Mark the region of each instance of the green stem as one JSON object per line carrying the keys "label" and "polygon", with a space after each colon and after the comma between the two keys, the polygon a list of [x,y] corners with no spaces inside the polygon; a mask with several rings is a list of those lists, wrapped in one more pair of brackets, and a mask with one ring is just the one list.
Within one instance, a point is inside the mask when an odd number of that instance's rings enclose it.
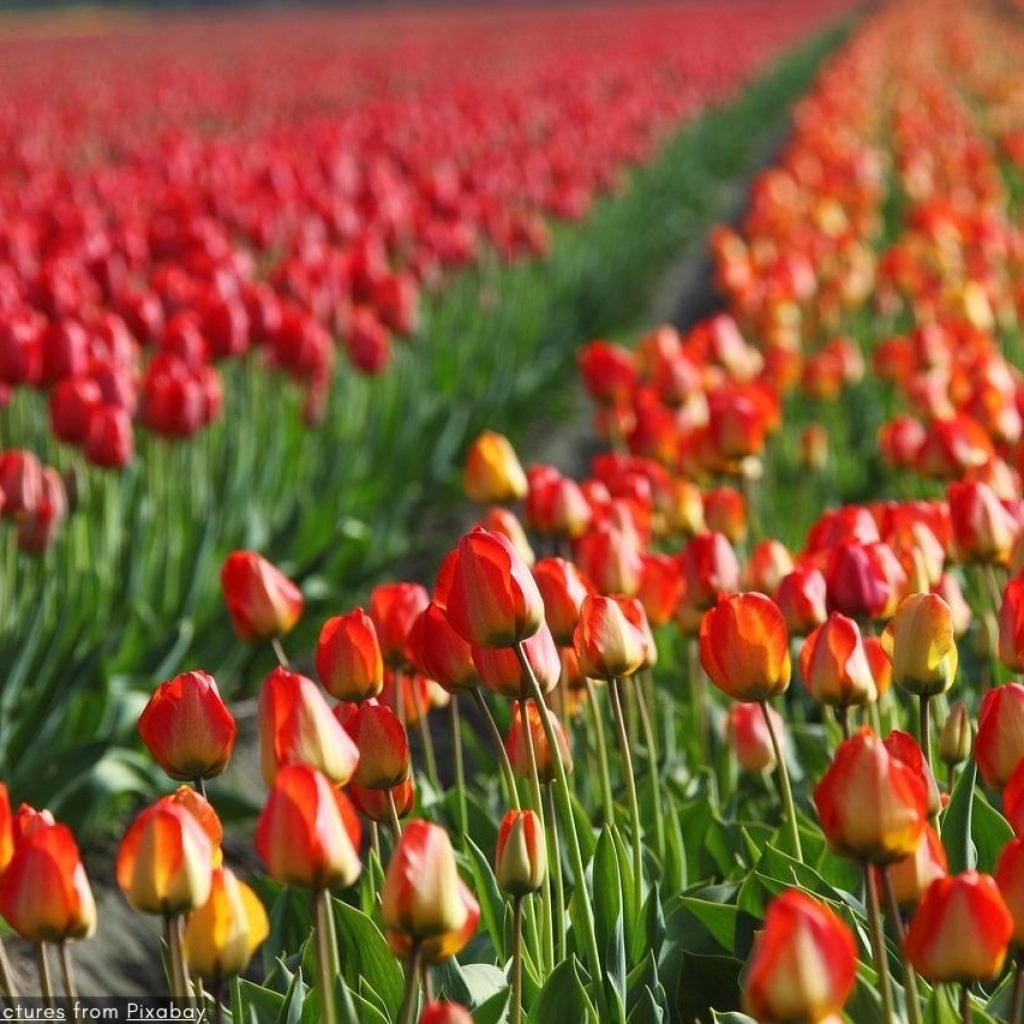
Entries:
{"label": "green stem", "polygon": [[514,773],[500,732],[485,699],[478,686],[471,691],[475,702],[487,727],[497,754],[499,766],[505,783],[506,796],[513,809],[519,809],[520,803]]}
{"label": "green stem", "polygon": [[11,969],[5,945],[0,937],[0,993],[6,1001],[17,997],[17,990],[13,982]]}
{"label": "green stem", "polygon": [[204,800],[208,800],[206,785],[204,778],[200,776],[195,779],[195,787],[199,794]]}
{"label": "green stem", "polygon": [[290,669],[290,663],[281,643],[279,638],[275,636],[271,640],[271,645],[280,665],[286,669]]}
{"label": "green stem", "polygon": [[868,862],[864,862],[864,874],[869,930],[883,1009],[883,1019],[886,1024],[891,1024],[895,1019],[893,1009],[893,997],[889,972],[888,959],[882,925],[878,891],[872,865]]}
{"label": "green stem", "polygon": [[224,983],[223,978],[218,975],[213,982],[212,992],[212,996],[214,1007],[214,1024],[223,1024],[223,1015]]}
{"label": "green stem", "polygon": [[568,843],[575,884],[579,892],[577,903],[583,933],[580,937],[585,947],[596,999],[599,1019],[608,1019],[604,986],[604,971],[596,936],[595,922],[591,902],[586,896],[586,876],[565,769],[552,723],[538,682],[526,656],[521,642],[514,647],[525,676],[529,680],[534,698],[537,703],[543,728],[552,754],[555,773],[554,785]]}
{"label": "green stem", "polygon": [[559,963],[566,958],[566,932],[564,884],[557,821],[552,783],[548,782],[544,786],[547,812],[548,863],[553,885],[553,903],[554,927],[556,943],[555,964]]}
{"label": "green stem", "polygon": [[592,679],[586,678],[586,685],[595,736],[595,746],[599,767],[599,778],[601,789],[604,823],[611,825],[615,825],[615,814],[609,762],[603,724],[603,717],[601,713],[597,688]]}
{"label": "green stem", "polygon": [[656,736],[642,681],[638,680],[635,689],[637,699],[640,721],[648,756],[651,793],[654,816],[654,827],[655,847],[659,860],[663,860],[665,855],[665,827],[662,815],[661,794],[661,786],[658,751],[656,743]]}
{"label": "green stem", "polygon": [[788,827],[791,852],[799,861],[803,862],[803,857],[790,780],[786,760],[769,712],[769,707],[766,701],[761,701],[760,705],[772,745],[776,760],[776,769],[784,813]]}
{"label": "green stem", "polygon": [[463,836],[468,835],[468,809],[459,705],[459,698],[457,694],[452,694],[450,701],[450,720],[452,739],[456,789],[458,798],[460,827]]}
{"label": "green stem", "polygon": [[387,792],[387,799],[389,815],[389,821],[393,838],[393,842],[397,845],[402,832],[400,821],[394,797],[393,790],[389,788]]}
{"label": "green stem", "polygon": [[54,1007],[54,997],[53,984],[48,961],[45,943],[39,942],[37,946],[37,966],[40,984],[40,991],[43,1003],[49,1007]]}
{"label": "green stem", "polygon": [[326,889],[320,889],[313,893],[317,981],[320,990],[324,1024],[338,1024],[338,1013],[335,999],[334,982],[339,973],[337,945],[333,940],[333,916],[330,904],[330,895]]}
{"label": "green stem", "polygon": [[1024,954],[1018,953],[1015,962],[1014,972],[1013,991],[1011,1003],[1010,1024],[1021,1024],[1024,1019]]}
{"label": "green stem", "polygon": [[631,817],[632,833],[635,907],[642,906],[643,879],[643,855],[641,823],[632,757],[622,704],[621,685],[617,677],[609,681],[609,690],[620,750],[623,761],[623,769]]}
{"label": "green stem", "polygon": [[523,899],[520,895],[514,899],[513,908],[513,953],[511,975],[511,991],[510,1024],[520,1024],[522,1012],[522,959]]}
{"label": "green stem", "polygon": [[71,999],[77,998],[77,990],[76,986],[72,960],[70,954],[70,949],[66,940],[59,943],[59,953],[62,972],[62,977],[66,996]]}
{"label": "green stem", "polygon": [[416,1018],[418,981],[422,956],[421,942],[417,940],[411,946],[406,966],[406,970],[403,1000],[399,1018],[399,1024],[413,1024]]}
{"label": "green stem", "polygon": [[[544,807],[540,784],[538,767],[532,732],[529,723],[527,709],[527,700],[519,701],[519,709],[524,737],[530,766],[532,801],[543,830],[547,835]],[[540,891],[541,900],[542,932],[542,961],[549,972],[554,966],[554,941],[550,873],[546,873]]]}
{"label": "green stem", "polygon": [[905,930],[894,887],[889,866],[884,866],[882,870],[884,891],[887,911],[902,954],[908,1019],[911,1024],[921,1024],[921,1012],[916,973],[912,964],[904,951]]}
{"label": "green stem", "polygon": [[919,697],[919,740],[925,762],[930,768],[931,764],[931,740],[930,717],[930,696],[922,693]]}
{"label": "green stem", "polygon": [[965,983],[961,987],[961,994],[960,1005],[962,1024],[971,1024],[973,1017],[973,1010],[970,989],[970,985]]}
{"label": "green stem", "polygon": [[180,982],[182,994],[191,1006],[192,990],[188,964],[184,949],[185,914],[178,914],[171,919],[171,936],[177,947],[177,956],[180,972]]}

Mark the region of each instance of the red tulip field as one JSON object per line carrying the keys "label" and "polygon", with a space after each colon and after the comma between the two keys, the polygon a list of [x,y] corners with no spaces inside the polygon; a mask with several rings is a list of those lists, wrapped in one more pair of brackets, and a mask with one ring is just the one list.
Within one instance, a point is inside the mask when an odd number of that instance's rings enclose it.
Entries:
{"label": "red tulip field", "polygon": [[678,3],[162,13],[104,7],[0,16],[0,1020],[189,1020],[244,1024],[1024,1024],[1024,4],[1016,1],[683,0]]}

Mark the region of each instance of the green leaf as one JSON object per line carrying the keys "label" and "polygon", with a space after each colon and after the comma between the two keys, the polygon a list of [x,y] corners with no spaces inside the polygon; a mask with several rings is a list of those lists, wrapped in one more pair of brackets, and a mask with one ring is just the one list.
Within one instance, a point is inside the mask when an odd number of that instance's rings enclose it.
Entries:
{"label": "green leaf", "polygon": [[977,792],[975,797],[971,834],[977,853],[977,869],[982,872],[993,874],[998,859],[1006,845],[1014,836],[1013,829],[1005,818],[987,801],[982,793]]}
{"label": "green leaf", "polygon": [[475,1009],[472,1013],[474,1024],[507,1024],[510,1006],[510,989],[506,989],[496,993]]}
{"label": "green leaf", "polygon": [[435,984],[438,996],[459,1003],[472,1010],[485,1003],[497,993],[507,991],[508,985],[504,972],[492,964],[474,963],[461,965],[454,957],[435,968],[434,973]]}
{"label": "green leaf", "polygon": [[597,1013],[583,985],[576,957],[571,957],[558,965],[546,981],[537,1000],[529,1010],[529,1024],[598,1024]]}
{"label": "green leaf", "polygon": [[967,763],[955,785],[948,805],[943,815],[941,825],[941,838],[947,854],[950,874],[955,874],[974,868],[978,861],[977,848],[972,838],[974,797],[977,772],[976,763],[972,760]]}
{"label": "green leaf", "polygon": [[666,1013],[664,1007],[659,1005],[651,989],[645,986],[639,999],[627,1018],[628,1024],[664,1024]]}
{"label": "green leaf", "polygon": [[613,826],[605,826],[600,833],[592,868],[592,900],[598,944],[606,974],[623,1006],[626,1000],[626,971],[621,882],[618,859],[613,833]]}
{"label": "green leaf", "polygon": [[360,910],[332,897],[331,904],[333,909],[338,942],[342,976],[353,991],[358,992],[361,980],[369,985],[380,998],[392,1017],[397,1017],[402,1002],[404,983],[402,968],[392,953],[383,935],[371,919]]}
{"label": "green leaf", "polygon": [[489,860],[469,836],[465,839],[468,861],[474,884],[472,888],[480,906],[482,921],[494,947],[498,962],[504,962],[508,957],[505,940],[504,925],[506,901],[501,892]]}
{"label": "green leaf", "polygon": [[[278,1024],[300,1024],[303,1014],[303,1005],[305,1001],[308,989],[303,981],[301,967],[292,977],[278,1017]],[[319,994],[314,998],[320,998]]]}
{"label": "green leaf", "polygon": [[735,945],[736,925],[739,912],[738,907],[713,903],[687,896],[679,897],[677,905],[686,909],[703,925],[725,951],[732,951]]}
{"label": "green leaf", "polygon": [[277,1024],[286,998],[282,994],[243,979],[235,979],[232,988],[232,1019],[247,1024]]}

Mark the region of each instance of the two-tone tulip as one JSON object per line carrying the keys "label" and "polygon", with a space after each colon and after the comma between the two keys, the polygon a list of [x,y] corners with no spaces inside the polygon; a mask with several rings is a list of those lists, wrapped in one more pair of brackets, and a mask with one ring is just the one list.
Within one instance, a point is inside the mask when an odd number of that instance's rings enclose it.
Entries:
{"label": "two-tone tulip", "polygon": [[300,617],[303,609],[303,597],[297,586],[272,564],[257,553],[249,551],[235,551],[228,556],[221,569],[221,585],[232,624],[240,639],[248,643],[255,643],[281,636],[291,631]]}
{"label": "two-tone tulip", "polygon": [[513,715],[505,743],[506,750],[513,769],[523,779],[532,779],[533,773],[530,752],[531,742],[540,784],[552,782],[556,776],[554,757],[559,756],[566,774],[572,772],[573,764],[568,743],[560,723],[555,717],[548,715],[558,749],[555,753],[550,748],[540,715],[535,703],[531,701],[521,701],[518,713]]}
{"label": "two-tone tulip", "polygon": [[954,681],[958,665],[958,653],[950,608],[942,598],[934,594],[917,593],[906,597],[898,607],[895,616],[882,634],[883,647],[892,660],[894,681],[902,688],[918,696],[930,697],[946,692]]}
{"label": "two-tone tulip", "polygon": [[610,680],[631,675],[647,661],[648,645],[644,632],[630,621],[617,599],[593,594],[583,600],[580,610],[579,622],[574,633],[574,646],[582,673],[590,678]]}
{"label": "two-tone tulip", "polygon": [[948,874],[948,861],[945,849],[938,834],[930,824],[926,824],[914,852],[882,868],[873,868],[880,890],[885,883],[881,872],[886,871],[898,906],[904,909],[914,908],[932,882]]}
{"label": "two-tone tulip", "polygon": [[347,718],[344,727],[358,749],[358,764],[352,781],[363,788],[389,789],[400,784],[409,776],[411,768],[409,747],[406,731],[398,717],[390,708],[375,702],[364,702]]}
{"label": "two-tone tulip", "polygon": [[383,657],[372,618],[360,607],[351,612],[328,619],[321,630],[315,654],[315,663],[318,675],[325,689],[338,700],[358,702],[378,696],[383,686]]}
{"label": "two-tone tulip", "polygon": [[981,776],[988,786],[999,790],[1005,786],[1024,757],[1024,684],[1010,683],[992,689],[985,693],[981,702],[973,753]]}
{"label": "two-tone tulip", "polygon": [[539,818],[531,809],[507,811],[499,827],[495,856],[495,877],[503,890],[515,897],[521,897],[539,889],[543,883],[547,869],[547,864],[544,831]]}
{"label": "two-tone tulip", "polygon": [[872,703],[877,697],[877,691],[859,627],[855,621],[837,612],[833,612],[826,621],[809,635],[802,646],[799,658],[800,674],[809,693],[819,703],[841,708]]}

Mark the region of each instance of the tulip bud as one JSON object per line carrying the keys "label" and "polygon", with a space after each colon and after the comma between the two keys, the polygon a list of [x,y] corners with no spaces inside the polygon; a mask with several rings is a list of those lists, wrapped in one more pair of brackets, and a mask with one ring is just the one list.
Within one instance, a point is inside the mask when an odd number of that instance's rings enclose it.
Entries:
{"label": "tulip bud", "polygon": [[791,666],[785,622],[777,606],[762,594],[750,593],[723,597],[716,606],[705,614],[700,627],[700,658],[702,666],[715,685],[733,699],[748,702],[766,701],[785,691],[790,682]]}
{"label": "tulip bud", "polygon": [[823,829],[831,847],[841,854],[854,859],[888,864],[915,852],[929,812],[927,789],[919,773],[892,755],[869,729],[864,728],[839,745],[831,765],[816,787],[813,798]]}
{"label": "tulip bud", "polygon": [[94,933],[96,926],[96,907],[75,839],[65,825],[51,824],[37,828],[19,842],[6,869],[0,878],[0,914],[17,933],[29,941],[59,943],[69,939],[87,938]]}
{"label": "tulip bud", "polygon": [[256,950],[269,934],[269,923],[265,909],[253,890],[238,879],[229,869],[222,868],[214,871],[209,900],[189,915],[184,934],[184,953],[191,972],[216,981],[244,971]]}
{"label": "tulip bud", "polygon": [[511,544],[523,562],[529,567],[533,567],[536,559],[535,553],[517,516],[511,510],[501,507],[493,507],[488,509],[475,526],[488,532],[503,535]]}
{"label": "tulip bud", "polygon": [[1003,794],[1003,814],[1017,835],[1024,835],[1024,759],[1022,759],[1014,770],[1006,784]]}
{"label": "tulip bud", "polygon": [[857,962],[857,949],[851,930],[828,908],[798,890],[791,889],[774,899],[767,909],[763,930],[757,935],[744,981],[743,1001],[745,1010],[760,1021],[770,1021],[774,1024],[802,1024],[837,1019],[853,987]]}
{"label": "tulip bud", "polygon": [[817,568],[798,567],[779,580],[774,599],[783,614],[789,634],[803,637],[825,622],[827,617],[826,600],[827,589],[825,577]]}
{"label": "tulip bud", "polygon": [[[777,762],[772,741],[761,707],[756,704],[738,703],[730,705],[727,729],[727,737],[732,746],[740,768],[748,773],[760,773],[773,770]],[[781,739],[785,732],[783,720],[770,705],[768,709],[776,735]]]}
{"label": "tulip bud", "polygon": [[942,761],[949,766],[953,767],[963,762],[970,756],[973,739],[973,726],[965,705],[962,701],[957,701],[950,708],[939,737],[939,755]]}
{"label": "tulip bud", "polygon": [[953,684],[958,665],[958,655],[950,609],[943,598],[930,594],[912,594],[901,602],[893,619],[882,634],[882,646],[892,660],[894,681],[910,693],[922,696],[932,696],[943,693]]}
{"label": "tulip bud", "polygon": [[[532,696],[532,685],[528,675],[524,673],[517,654],[510,648],[472,647],[473,662],[483,686],[509,699],[524,700]],[[557,648],[545,623],[539,630],[523,643],[526,658],[540,687],[542,693],[549,693],[557,686],[562,669]]]}
{"label": "tulip bud", "polygon": [[149,700],[138,721],[139,733],[151,755],[170,777],[177,780],[208,779],[223,773],[233,750],[237,728],[234,718],[221,699],[214,678],[201,670],[183,673],[160,685]]}
{"label": "tulip bud", "polygon": [[255,552],[237,550],[227,557],[221,570],[221,585],[233,627],[241,640],[248,643],[264,641],[290,632],[297,622],[303,610],[303,598],[298,588],[274,566]]}
{"label": "tulip bud", "polygon": [[406,731],[393,711],[385,706],[368,702],[359,706],[349,718],[344,727],[359,751],[358,763],[353,781],[361,787],[375,789],[389,789],[403,782],[410,775],[410,755]]}
{"label": "tulip bud", "polygon": [[139,814],[126,832],[119,847],[116,862],[117,881],[132,907],[141,912],[170,916],[202,906],[209,897],[214,861],[214,849],[209,837],[197,818],[179,803],[161,799]]}
{"label": "tulip bud", "polygon": [[486,505],[512,502],[525,498],[527,491],[527,479],[516,453],[506,437],[493,431],[483,431],[471,445],[467,455],[464,472],[464,483],[466,494],[470,501]]}
{"label": "tulip bud", "polygon": [[887,872],[898,905],[904,909],[912,908],[917,905],[924,893],[932,882],[948,874],[948,862],[945,849],[938,834],[930,824],[926,824],[914,853],[883,868],[873,868],[879,888],[884,887],[883,871]]}
{"label": "tulip bud", "polygon": [[1004,590],[998,618],[998,657],[1014,673],[1024,671],[1024,661],[1021,656],[1024,651],[1024,578],[1017,577],[1010,580]]}
{"label": "tulip bud", "polygon": [[1010,514],[987,484],[979,482],[955,482],[948,487],[948,498],[954,548],[958,560],[965,563],[981,563],[1004,564],[1008,558],[1017,529]]}
{"label": "tulip bud", "polygon": [[740,569],[738,560],[732,547],[722,533],[700,533],[693,537],[678,557],[683,584],[682,594],[677,612],[677,621],[685,633],[696,633],[700,628],[704,612],[713,607],[721,594],[734,592],[739,589]]}
{"label": "tulip bud", "polygon": [[429,604],[429,595],[422,585],[410,582],[396,582],[378,585],[371,593],[369,613],[375,627],[383,658],[387,666],[393,669],[404,669],[410,660],[407,645],[413,625]]}
{"label": "tulip bud", "polygon": [[989,786],[998,790],[1005,786],[1024,756],[1024,684],[1009,683],[990,690],[984,694],[980,706],[977,731],[974,744],[974,757],[983,780]]}
{"label": "tulip bud", "polygon": [[356,746],[332,714],[323,696],[312,680],[278,666],[265,680],[259,702],[260,743],[261,765],[265,782],[270,786],[282,765],[305,764],[317,768],[338,785],[345,785],[356,771],[359,754]]}
{"label": "tulip bud", "polygon": [[616,526],[602,525],[587,532],[578,541],[575,550],[577,565],[599,593],[634,595],[639,591],[643,574],[643,563],[639,542],[636,536]]}
{"label": "tulip bud", "polygon": [[1014,923],[1013,944],[1018,947],[1024,947],[1024,839],[1018,837],[1007,843],[1000,856],[995,869],[994,877]]}
{"label": "tulip bud", "polygon": [[377,822],[386,822],[390,820],[390,802],[393,798],[398,818],[404,818],[412,811],[415,800],[415,792],[412,774],[408,778],[391,790],[369,789],[361,787],[355,782],[349,784],[346,791],[359,811],[370,820]]}
{"label": "tulip bud", "polygon": [[[542,784],[552,782],[555,777],[554,756],[548,744],[540,714],[533,701],[520,701],[518,714],[514,714],[505,742],[506,750],[513,768],[521,778],[532,779],[532,768],[526,732],[529,727],[539,780]],[[562,764],[567,775],[572,772],[573,764],[568,744],[560,723],[554,716],[549,716]]]}
{"label": "tulip bud", "polygon": [[495,876],[500,886],[512,896],[521,897],[538,890],[543,883],[547,868],[544,834],[540,820],[532,810],[514,810],[506,813],[499,828],[495,858]]}
{"label": "tulip bud", "polygon": [[414,666],[419,673],[434,680],[447,691],[453,694],[478,686],[479,680],[472,658],[472,648],[452,627],[442,606],[432,601],[415,622],[410,633],[407,647]]}
{"label": "tulip bud", "polygon": [[877,700],[881,700],[891,687],[892,679],[892,665],[878,637],[865,637],[864,642],[865,652],[873,674],[877,695]]}
{"label": "tulip bud", "polygon": [[642,572],[640,588],[636,595],[642,606],[649,622],[652,627],[662,626],[671,621],[676,610],[682,593],[682,579],[678,563],[671,556],[652,553],[642,555]]}
{"label": "tulip bud", "polygon": [[[745,571],[745,589],[763,593],[774,599],[782,579],[794,571],[794,565],[792,557],[785,545],[775,539],[765,539],[755,547],[748,560]],[[822,579],[822,604],[824,600],[824,583]]]}
{"label": "tulip bud", "polygon": [[544,605],[534,578],[505,537],[479,530],[463,536],[458,545],[458,558],[454,565],[446,610],[449,621],[463,639],[477,647],[510,647],[534,635],[544,621]]}
{"label": "tulip bud", "polygon": [[360,607],[351,612],[328,619],[321,630],[315,656],[316,669],[324,688],[338,700],[358,702],[377,696],[383,687],[383,659],[373,620]]}
{"label": "tulip bud", "polygon": [[359,820],[349,800],[321,772],[305,765],[289,765],[281,768],[274,780],[266,803],[257,822],[254,840],[256,849],[270,875],[284,884],[315,890],[350,887],[357,879],[363,869],[358,852],[361,839]]}
{"label": "tulip bud", "polygon": [[993,877],[973,870],[935,880],[925,892],[907,930],[904,949],[907,957],[921,977],[932,983],[950,982],[968,985],[993,979],[1002,969],[1014,929],[1013,919]]}
{"label": "tulip bud", "polygon": [[646,642],[642,632],[627,619],[621,607],[614,599],[597,595],[587,597],[582,603],[579,622],[574,633],[574,645],[583,674],[592,678],[609,680],[629,676],[644,664],[646,655]]}
{"label": "tulip bud", "polygon": [[799,662],[800,672],[809,693],[819,703],[843,708],[870,703],[878,698],[873,676],[857,622],[835,611],[825,623],[809,635],[800,651]]}
{"label": "tulip bud", "polygon": [[571,645],[574,631],[579,619],[580,606],[593,589],[589,582],[572,563],[560,558],[545,558],[534,565],[533,574],[543,601],[546,621],[556,644],[561,647]]}

